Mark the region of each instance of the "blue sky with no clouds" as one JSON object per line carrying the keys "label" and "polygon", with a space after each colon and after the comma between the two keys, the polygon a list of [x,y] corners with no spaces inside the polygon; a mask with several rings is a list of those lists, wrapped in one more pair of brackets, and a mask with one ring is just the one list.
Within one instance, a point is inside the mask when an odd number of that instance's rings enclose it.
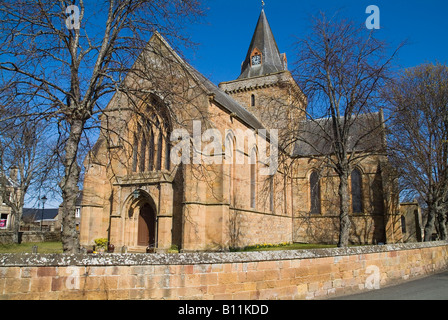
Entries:
{"label": "blue sky with no clouds", "polygon": [[[381,28],[378,32],[378,37],[396,46],[403,40],[408,40],[408,45],[401,50],[398,62],[404,68],[412,67],[425,62],[439,62],[448,63],[448,1],[440,0],[334,0],[265,0],[265,11],[280,50],[286,53],[290,64],[294,59],[294,50],[293,45],[297,38],[303,37],[309,33],[310,17],[323,11],[330,15],[338,11],[341,17],[345,17],[364,24],[369,15],[365,13],[368,5],[376,5],[380,8]],[[216,83],[233,80],[239,76],[241,63],[244,59],[261,10],[261,0],[208,0],[204,3],[208,9],[204,23],[193,26],[189,30],[193,41],[200,44],[195,52],[189,51],[184,52],[191,63],[202,73]]]}
{"label": "blue sky with no clouds", "polygon": [[[286,53],[290,64],[294,61],[294,41],[309,34],[310,18],[323,11],[330,15],[336,12],[342,17],[348,18],[364,24],[369,15],[365,13],[368,5],[375,5],[380,8],[381,28],[378,32],[378,37],[387,41],[396,46],[404,40],[408,40],[408,45],[400,51],[398,63],[404,68],[412,67],[427,62],[433,62],[437,61],[448,64],[448,1],[443,0],[292,0],[265,0],[265,11],[281,53]],[[240,66],[246,55],[261,9],[261,0],[205,0],[205,5],[208,9],[204,22],[190,27],[186,31],[199,46],[195,51],[186,49],[183,53],[197,70],[212,80],[215,84],[236,79],[240,73]],[[53,203],[48,203],[45,207],[56,207],[60,204],[56,199]],[[29,206],[38,205],[33,202]]]}

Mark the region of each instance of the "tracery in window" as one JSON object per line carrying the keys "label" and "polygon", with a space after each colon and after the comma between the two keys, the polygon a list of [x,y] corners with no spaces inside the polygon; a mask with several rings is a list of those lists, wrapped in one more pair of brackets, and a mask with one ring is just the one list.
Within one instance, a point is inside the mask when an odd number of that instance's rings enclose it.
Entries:
{"label": "tracery in window", "polygon": [[166,116],[162,114],[157,114],[165,107],[157,98],[153,97],[149,100],[145,113],[138,116],[134,128],[132,146],[132,172],[141,172],[139,173],[166,170],[170,170],[170,126]]}

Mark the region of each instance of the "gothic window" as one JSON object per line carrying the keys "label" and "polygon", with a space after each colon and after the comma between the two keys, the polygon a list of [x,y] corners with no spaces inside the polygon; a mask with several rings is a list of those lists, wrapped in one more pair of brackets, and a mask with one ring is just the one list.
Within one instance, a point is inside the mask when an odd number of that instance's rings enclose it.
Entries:
{"label": "gothic window", "polygon": [[320,180],[319,175],[317,172],[313,171],[310,176],[310,196],[311,208],[310,213],[313,214],[320,214],[321,212],[321,197]]}
{"label": "gothic window", "polygon": [[169,132],[165,138],[165,168],[166,170],[170,170],[171,156],[171,147],[170,143]]}
{"label": "gothic window", "polygon": [[234,206],[235,204],[235,191],[234,193],[235,187],[235,156],[236,158],[235,151],[234,147],[235,148],[231,134],[226,137],[225,149],[226,151],[226,163],[229,167],[228,171],[229,181],[229,196],[230,206]]}
{"label": "gothic window", "polygon": [[149,144],[148,149],[149,153],[148,160],[148,171],[153,171],[154,169],[154,150],[155,146],[154,141],[154,136],[152,128],[152,127],[148,122],[147,129],[149,136]]}
{"label": "gothic window", "polygon": [[254,107],[255,107],[256,103],[255,96],[253,93],[251,96],[251,106]]}
{"label": "gothic window", "polygon": [[170,154],[169,133],[170,131],[168,121],[166,121],[167,117],[162,114],[156,114],[155,110],[163,110],[163,106],[154,97],[149,100],[153,105],[148,104],[145,114],[139,117],[135,125],[132,137],[132,172],[148,172],[166,170],[170,170]]}
{"label": "gothic window", "polygon": [[255,149],[254,149],[251,154],[250,175],[250,205],[252,209],[256,209],[256,199],[257,179],[257,158]]}
{"label": "gothic window", "polygon": [[133,152],[133,161],[132,170],[133,172],[137,172],[138,158],[138,142],[137,133],[134,133],[133,138],[132,150]]}
{"label": "gothic window", "polygon": [[405,234],[407,233],[406,219],[405,216],[401,216],[401,217],[402,233]]}
{"label": "gothic window", "polygon": [[139,166],[139,171],[141,172],[145,172],[146,163],[146,159],[147,143],[146,133],[143,133],[141,139],[140,155]]}
{"label": "gothic window", "polygon": [[162,132],[159,132],[157,147],[157,169],[159,172],[162,168],[162,164],[163,146],[163,137]]}
{"label": "gothic window", "polygon": [[351,178],[351,183],[352,203],[352,207],[353,213],[362,213],[363,211],[362,190],[362,177],[361,172],[357,169],[356,169],[352,171]]}

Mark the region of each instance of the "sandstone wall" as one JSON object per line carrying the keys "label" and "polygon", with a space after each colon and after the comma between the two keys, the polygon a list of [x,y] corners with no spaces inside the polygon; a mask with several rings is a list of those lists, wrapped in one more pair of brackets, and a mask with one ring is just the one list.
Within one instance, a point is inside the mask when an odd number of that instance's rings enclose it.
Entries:
{"label": "sandstone wall", "polygon": [[319,299],[366,290],[377,286],[381,287],[445,270],[448,263],[448,241],[428,243],[356,247],[338,249],[237,253],[152,254],[60,255],[0,254],[0,299],[108,299],[115,300],[138,299],[213,299],[218,300],[265,299]]}

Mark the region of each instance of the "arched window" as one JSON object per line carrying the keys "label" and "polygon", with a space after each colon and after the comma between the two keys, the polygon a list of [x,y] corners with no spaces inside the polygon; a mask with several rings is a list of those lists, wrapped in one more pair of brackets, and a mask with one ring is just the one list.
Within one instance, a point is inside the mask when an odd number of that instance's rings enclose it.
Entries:
{"label": "arched window", "polygon": [[170,135],[169,132],[165,138],[165,168],[166,170],[170,170],[171,158],[170,160],[171,155],[171,151],[170,138],[169,139]]}
{"label": "arched window", "polygon": [[250,171],[250,205],[252,209],[256,209],[256,203],[257,175],[257,158],[256,151],[254,148],[251,154]]}
{"label": "arched window", "polygon": [[138,142],[137,133],[134,133],[133,138],[134,139],[133,142],[132,149],[133,157],[133,161],[132,170],[133,172],[137,172],[138,158]]}
{"label": "arched window", "polygon": [[226,138],[225,147],[225,151],[226,163],[229,167],[228,171],[229,181],[229,196],[230,206],[234,206],[235,204],[235,160],[236,156],[235,151],[235,145],[232,137],[229,133]]}
{"label": "arched window", "polygon": [[148,122],[149,141],[149,145],[148,149],[149,153],[148,160],[148,169],[149,171],[153,171],[154,169],[154,147],[155,149],[154,140],[154,136],[152,128],[150,124]]}
{"label": "arched window", "polygon": [[160,171],[162,168],[162,164],[163,146],[163,138],[162,133],[163,132],[159,131],[159,134],[157,146],[157,163],[156,170]]}
{"label": "arched window", "polygon": [[313,214],[320,214],[321,212],[321,199],[320,180],[319,175],[317,172],[313,171],[310,176],[310,196],[311,208],[310,213]]}
{"label": "arched window", "polygon": [[139,170],[141,172],[145,172],[146,166],[146,160],[147,142],[146,133],[143,133],[142,136],[141,141],[140,152],[140,156],[139,165],[140,163]]}
{"label": "arched window", "polygon": [[163,112],[164,106],[162,102],[156,97],[151,97],[148,101],[147,108],[135,122],[135,126],[131,137],[133,140],[132,151],[132,172],[151,172],[155,170],[159,171],[164,170],[170,170],[170,143],[169,138],[170,126],[167,114]]}
{"label": "arched window", "polygon": [[253,93],[251,96],[251,106],[254,107],[255,107],[256,103],[255,96]]}
{"label": "arched window", "polygon": [[351,174],[351,185],[352,203],[352,207],[353,213],[362,213],[363,211],[362,190],[362,177],[361,173],[358,169],[354,169]]}
{"label": "arched window", "polygon": [[401,217],[402,233],[405,234],[407,233],[406,219],[405,216],[401,216]]}

